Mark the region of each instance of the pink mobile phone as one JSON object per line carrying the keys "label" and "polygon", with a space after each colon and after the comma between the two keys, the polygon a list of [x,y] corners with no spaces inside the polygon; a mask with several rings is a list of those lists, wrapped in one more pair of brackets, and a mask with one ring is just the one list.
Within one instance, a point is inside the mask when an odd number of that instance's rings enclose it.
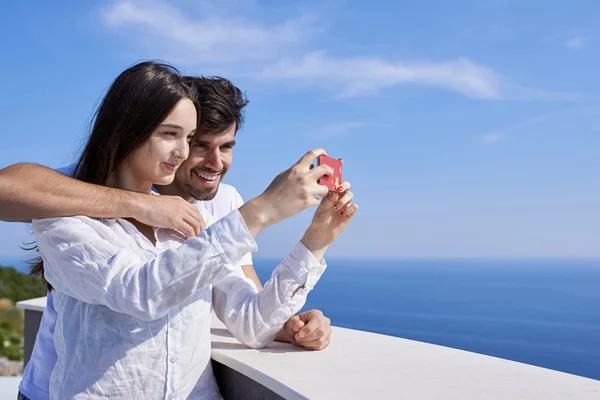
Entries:
{"label": "pink mobile phone", "polygon": [[332,176],[325,175],[318,180],[318,183],[327,187],[331,191],[337,191],[342,183],[342,161],[332,158],[328,156],[323,155],[318,157],[317,161],[317,165],[319,166],[324,164],[330,166],[334,172]]}

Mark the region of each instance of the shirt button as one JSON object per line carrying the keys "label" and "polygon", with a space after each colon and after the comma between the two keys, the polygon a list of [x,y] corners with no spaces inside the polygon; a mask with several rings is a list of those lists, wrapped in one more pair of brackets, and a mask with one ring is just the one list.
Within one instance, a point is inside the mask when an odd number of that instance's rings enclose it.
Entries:
{"label": "shirt button", "polygon": [[174,328],[176,326],[176,322],[175,321],[171,321],[170,323],[170,327]]}
{"label": "shirt button", "polygon": [[301,261],[300,264],[301,267],[305,267],[306,266],[306,262],[305,261]]}
{"label": "shirt button", "polygon": [[170,360],[171,363],[175,363],[176,362],[176,358],[175,357],[171,357]]}

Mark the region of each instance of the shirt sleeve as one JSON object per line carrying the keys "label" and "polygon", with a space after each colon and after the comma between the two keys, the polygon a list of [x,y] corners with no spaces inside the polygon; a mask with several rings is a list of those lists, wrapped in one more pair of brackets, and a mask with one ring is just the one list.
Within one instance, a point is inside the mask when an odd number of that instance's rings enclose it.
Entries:
{"label": "shirt sleeve", "polygon": [[55,170],[60,173],[69,177],[74,177],[75,171],[77,164],[71,164],[71,165],[64,167],[62,167]]}
{"label": "shirt sleeve", "polygon": [[166,315],[169,309],[184,302],[198,290],[214,283],[236,269],[236,263],[244,253],[257,250],[256,244],[239,213],[235,211],[219,221],[196,237],[188,238],[180,247],[159,253],[149,260],[140,258],[138,254],[129,248],[126,239],[118,236],[101,222],[87,217],[76,217],[41,219],[33,221],[33,229],[44,264],[44,276],[56,290],[87,303],[106,306],[114,311],[128,314],[143,320],[154,320]]}
{"label": "shirt sleeve", "polygon": [[239,268],[229,275],[215,284],[213,288],[213,308],[218,318],[225,324],[228,329],[239,341],[252,348],[261,348],[272,342],[287,320],[301,310],[305,303],[308,294],[321,277],[327,266],[323,259],[320,263],[313,254],[299,241],[290,253],[273,272],[270,280],[264,285],[264,289],[259,294],[252,280],[246,277]]}
{"label": "shirt sleeve", "polygon": [[[235,196],[233,205],[233,209],[231,211],[239,209],[244,203],[243,199],[241,195],[238,191],[234,189],[235,191]],[[239,264],[243,266],[248,265],[253,265],[253,261],[251,252],[248,252],[240,259]]]}

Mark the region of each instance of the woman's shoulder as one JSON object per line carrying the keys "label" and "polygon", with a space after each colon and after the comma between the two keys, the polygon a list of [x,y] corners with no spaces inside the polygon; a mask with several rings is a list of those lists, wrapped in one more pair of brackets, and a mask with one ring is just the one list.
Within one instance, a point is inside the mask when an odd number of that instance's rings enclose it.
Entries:
{"label": "woman's shoulder", "polygon": [[62,232],[67,232],[82,233],[93,231],[100,233],[112,231],[110,226],[116,222],[116,220],[109,220],[92,218],[85,216],[70,216],[68,217],[61,217],[37,219],[32,221],[32,226],[34,233],[49,232],[47,231],[58,230]]}

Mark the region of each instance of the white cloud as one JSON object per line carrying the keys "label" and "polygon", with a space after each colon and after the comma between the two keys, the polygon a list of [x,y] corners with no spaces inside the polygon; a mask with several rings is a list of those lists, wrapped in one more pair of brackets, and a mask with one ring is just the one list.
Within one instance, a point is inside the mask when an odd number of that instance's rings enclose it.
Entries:
{"label": "white cloud", "polygon": [[583,37],[579,36],[575,36],[567,40],[565,44],[567,48],[574,50],[581,50],[584,48],[585,44],[585,40]]}
{"label": "white cloud", "polygon": [[[330,123],[322,126],[316,130],[315,136],[323,139],[327,138],[331,138],[344,136],[356,131],[360,128],[369,128],[382,127],[387,125],[366,122],[358,121],[346,121],[340,122]],[[372,133],[371,131],[368,132]]]}
{"label": "white cloud", "polygon": [[465,59],[459,59],[455,61],[436,63],[420,63],[387,62],[377,58],[338,58],[330,57],[324,50],[307,54],[300,60],[287,59],[264,69],[261,76],[268,79],[281,79],[301,81],[341,89],[341,96],[346,97],[375,93],[384,88],[400,84],[413,83],[440,87],[461,93],[470,97],[489,99],[499,98],[499,84],[496,74],[492,71],[484,67],[478,66]]}
{"label": "white cloud", "polygon": [[103,10],[102,21],[123,39],[127,46],[143,46],[144,58],[161,58],[177,64],[199,66],[205,74],[213,68],[221,72],[231,71],[273,82],[289,82],[328,90],[339,97],[354,97],[377,94],[386,89],[408,84],[427,86],[448,90],[472,98],[493,100],[546,101],[581,101],[580,96],[564,93],[557,93],[527,88],[504,79],[492,69],[463,58],[431,62],[391,61],[378,57],[335,57],[324,51],[314,51],[297,58],[291,54],[303,54],[302,47],[307,45],[308,38],[321,30],[314,17],[310,16],[289,19],[270,26],[255,20],[236,17],[238,8],[226,2],[225,10],[218,11],[220,2],[209,6],[204,5],[183,11],[165,2],[158,1],[120,0]]}
{"label": "white cloud", "polygon": [[337,58],[329,56],[324,50],[307,54],[299,60],[285,59],[264,69],[260,76],[265,79],[287,80],[327,88],[338,93],[340,97],[352,97],[379,93],[380,89],[406,84],[417,84],[441,88],[459,93],[472,98],[487,99],[522,100],[581,101],[580,95],[543,91],[524,87],[502,78],[491,69],[462,58],[456,60],[431,63],[390,62],[374,57],[369,58],[361,57]]}
{"label": "white cloud", "polygon": [[120,1],[103,10],[102,18],[106,25],[122,33],[129,34],[131,39],[155,52],[173,59],[192,64],[201,63],[217,63],[233,61],[262,59],[273,55],[286,46],[300,41],[309,33],[314,22],[313,17],[307,16],[285,21],[276,26],[268,27],[240,18],[222,17],[215,14],[202,16],[195,18],[188,13],[184,13],[166,3],[160,2]]}
{"label": "white cloud", "polygon": [[488,144],[494,144],[498,143],[501,139],[502,137],[503,136],[497,133],[489,133],[481,136],[480,139],[483,143]]}

